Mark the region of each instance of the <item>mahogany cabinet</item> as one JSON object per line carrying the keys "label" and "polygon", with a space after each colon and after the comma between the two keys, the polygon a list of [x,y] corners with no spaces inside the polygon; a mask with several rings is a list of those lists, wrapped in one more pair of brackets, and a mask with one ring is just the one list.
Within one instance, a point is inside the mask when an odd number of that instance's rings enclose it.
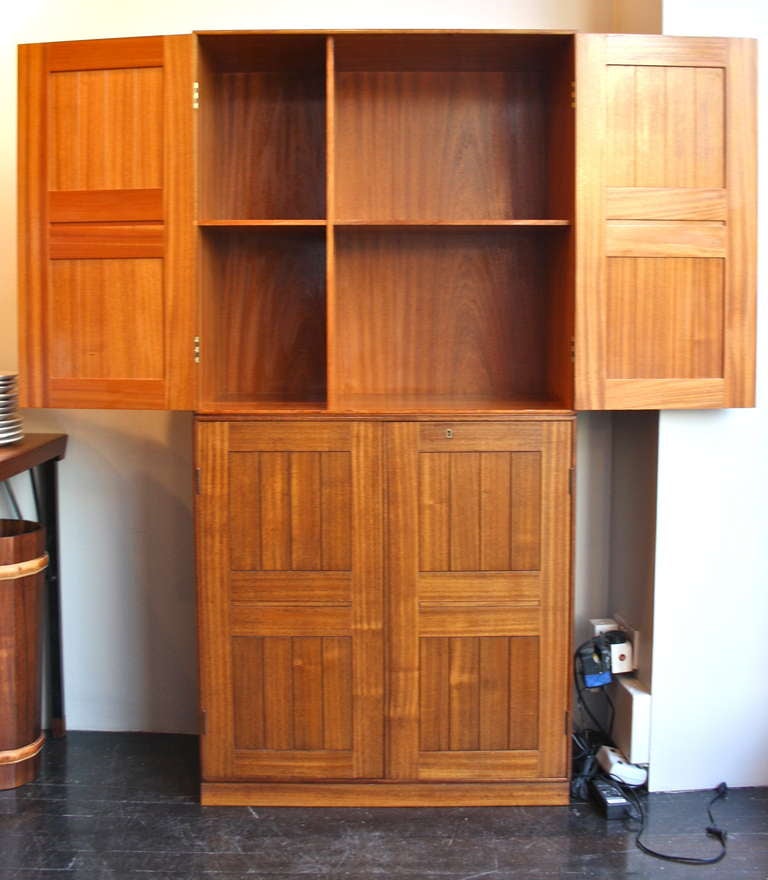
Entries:
{"label": "mahogany cabinet", "polygon": [[734,39],[498,32],[380,32],[231,32],[21,46],[20,54],[20,171],[21,379],[26,405],[197,409],[206,412],[503,412],[587,409],[747,406],[753,404],[755,303],[755,41]]}
{"label": "mahogany cabinet", "polygon": [[556,803],[567,799],[571,428],[574,410],[752,406],[755,333],[755,49],[753,40],[497,31],[224,32],[22,46],[20,50],[19,227],[22,391],[25,405],[196,409],[198,485],[197,522],[203,735],[203,800],[208,803]]}
{"label": "mahogany cabinet", "polygon": [[202,415],[197,424],[199,477],[198,528],[201,670],[203,803],[376,804],[565,803],[568,797],[570,574],[570,485],[572,417],[495,420],[228,420]]}

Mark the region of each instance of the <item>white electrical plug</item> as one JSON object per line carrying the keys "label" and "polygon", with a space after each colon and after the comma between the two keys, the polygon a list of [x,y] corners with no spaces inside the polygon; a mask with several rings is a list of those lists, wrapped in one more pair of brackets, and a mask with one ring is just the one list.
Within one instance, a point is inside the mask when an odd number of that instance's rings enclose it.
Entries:
{"label": "white electrical plug", "polygon": [[634,670],[632,644],[630,641],[626,641],[614,644],[610,644],[611,662],[611,673],[617,674],[630,672]]}
{"label": "white electrical plug", "polygon": [[597,753],[597,762],[605,773],[609,776],[617,779],[627,785],[633,787],[643,785],[647,778],[647,771],[642,768],[627,761],[618,749],[608,746],[602,746]]}

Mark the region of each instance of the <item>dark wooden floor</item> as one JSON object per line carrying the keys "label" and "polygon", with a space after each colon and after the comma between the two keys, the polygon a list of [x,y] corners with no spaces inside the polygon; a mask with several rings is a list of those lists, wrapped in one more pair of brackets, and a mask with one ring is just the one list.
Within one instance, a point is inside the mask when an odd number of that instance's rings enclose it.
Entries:
{"label": "dark wooden floor", "polygon": [[[194,737],[130,734],[70,733],[65,740],[47,744],[40,779],[16,791],[0,793],[0,880],[135,878],[141,880],[194,880],[198,878],[234,878],[296,880],[300,878],[438,878],[442,880],[547,880],[551,878],[634,878],[760,880],[768,879],[768,789],[738,789],[714,807],[718,824],[729,831],[729,855],[714,867],[678,866],[654,860],[635,849],[633,831],[623,822],[605,822],[587,803],[557,808],[329,809],[247,808],[201,808],[196,801],[197,772],[196,741]],[[650,845],[696,856],[716,852],[716,845],[704,836],[708,791],[648,797]]]}

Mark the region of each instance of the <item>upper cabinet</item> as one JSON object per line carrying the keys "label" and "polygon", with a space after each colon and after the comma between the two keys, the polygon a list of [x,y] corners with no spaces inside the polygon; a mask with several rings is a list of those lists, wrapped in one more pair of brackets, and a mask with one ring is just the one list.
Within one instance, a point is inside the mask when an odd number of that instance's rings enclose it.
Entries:
{"label": "upper cabinet", "polygon": [[752,41],[504,32],[379,32],[233,32],[21,47],[21,366],[28,405],[190,408],[213,413],[508,413],[614,408],[750,406],[754,383],[754,49]]}
{"label": "upper cabinet", "polygon": [[589,35],[577,37],[577,216],[576,409],[634,409],[750,406],[754,404],[756,156],[754,40]]}
{"label": "upper cabinet", "polygon": [[573,211],[572,36],[559,34],[452,34],[383,32],[330,34],[200,34],[199,160],[202,352],[200,409],[207,412],[502,412],[567,409],[571,406],[569,263]]}
{"label": "upper cabinet", "polygon": [[45,407],[194,408],[192,345],[195,313],[192,118],[193,38],[185,35],[20,46],[19,228],[21,381],[24,404]]}

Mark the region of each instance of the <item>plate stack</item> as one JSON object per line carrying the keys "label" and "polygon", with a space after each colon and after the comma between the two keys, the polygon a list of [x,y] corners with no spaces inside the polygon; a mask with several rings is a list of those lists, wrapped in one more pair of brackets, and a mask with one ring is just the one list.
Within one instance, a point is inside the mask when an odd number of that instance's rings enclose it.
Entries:
{"label": "plate stack", "polygon": [[17,375],[13,373],[6,373],[0,372],[0,446],[20,441],[23,437],[22,420],[17,409],[18,402],[17,383]]}

